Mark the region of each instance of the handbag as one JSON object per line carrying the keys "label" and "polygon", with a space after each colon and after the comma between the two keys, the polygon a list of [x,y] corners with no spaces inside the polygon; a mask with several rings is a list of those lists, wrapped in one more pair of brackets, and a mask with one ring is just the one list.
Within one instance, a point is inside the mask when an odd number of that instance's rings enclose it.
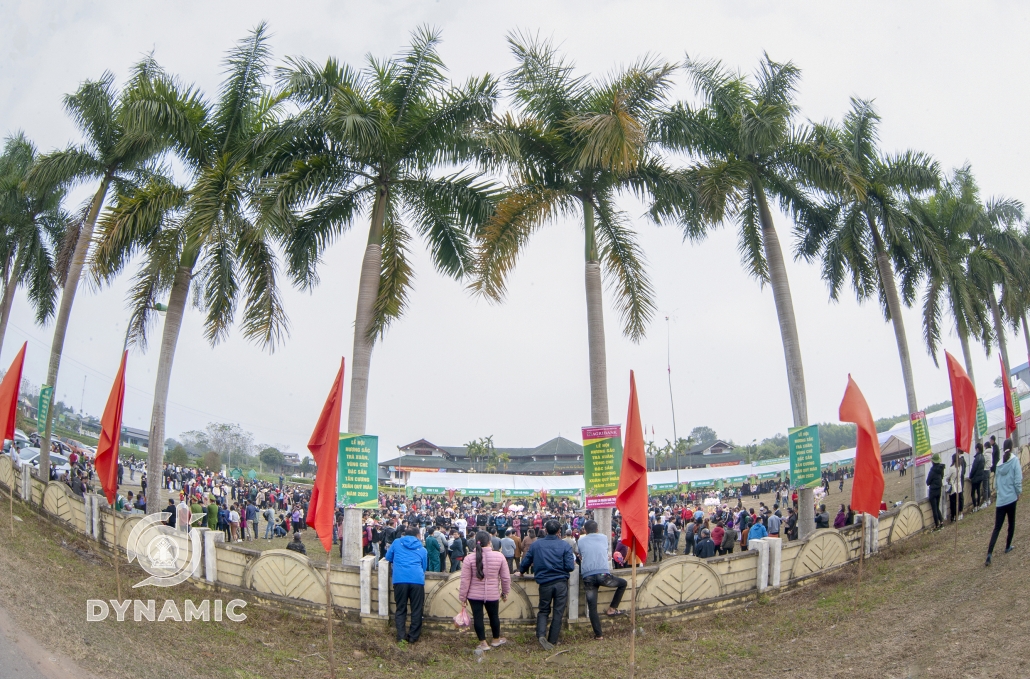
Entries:
{"label": "handbag", "polygon": [[470,626],[471,622],[467,607],[463,605],[460,611],[453,618],[453,622],[458,629],[466,628]]}

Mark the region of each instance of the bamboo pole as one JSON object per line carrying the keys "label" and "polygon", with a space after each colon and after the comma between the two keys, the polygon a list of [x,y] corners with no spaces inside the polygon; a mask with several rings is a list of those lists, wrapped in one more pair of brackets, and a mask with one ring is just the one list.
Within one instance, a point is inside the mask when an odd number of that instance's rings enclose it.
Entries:
{"label": "bamboo pole", "polygon": [[333,640],[332,600],[331,585],[331,573],[330,566],[332,551],[331,547],[327,552],[326,575],[326,591],[327,607],[326,611],[327,623],[328,643],[329,673],[330,679],[335,679],[335,670]]}
{"label": "bamboo pole", "polygon": [[120,604],[122,601],[122,594],[120,576],[120,560],[118,528],[117,509],[113,509],[114,535],[114,542],[113,549],[116,577],[117,596]]}
{"label": "bamboo pole", "polygon": [[630,679],[634,679],[635,669],[635,639],[637,631],[636,624],[636,576],[637,558],[635,552],[635,544],[636,540],[634,538],[630,553],[632,586],[631,593],[631,609],[630,616],[632,629],[631,634],[630,659],[630,670],[629,675]]}
{"label": "bamboo pole", "polygon": [[[15,470],[13,463],[13,451],[12,454],[12,474],[11,481],[8,488],[10,499],[10,529],[12,540],[14,536],[14,524],[13,501]],[[14,450],[13,441],[12,443],[12,451]]]}
{"label": "bamboo pole", "polygon": [[865,559],[866,531],[872,528],[868,521],[869,515],[863,512],[862,517],[862,524],[860,550],[860,557],[858,575],[858,585],[861,586],[864,561]]}

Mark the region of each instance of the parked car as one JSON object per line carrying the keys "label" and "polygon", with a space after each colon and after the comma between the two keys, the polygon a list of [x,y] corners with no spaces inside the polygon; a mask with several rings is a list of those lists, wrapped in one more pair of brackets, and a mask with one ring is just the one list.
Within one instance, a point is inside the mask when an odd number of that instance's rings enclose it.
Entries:
{"label": "parked car", "polygon": [[[39,463],[40,450],[37,448],[25,448],[20,453],[20,460],[21,464],[27,463],[37,467]],[[50,453],[50,462],[56,466],[58,472],[63,472],[67,474],[71,471],[71,466],[67,457],[57,453]]]}

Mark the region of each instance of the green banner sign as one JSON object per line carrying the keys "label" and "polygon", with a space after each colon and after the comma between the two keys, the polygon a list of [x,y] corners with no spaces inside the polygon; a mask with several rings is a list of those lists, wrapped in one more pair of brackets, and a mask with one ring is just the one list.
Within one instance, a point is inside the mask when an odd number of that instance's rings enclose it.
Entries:
{"label": "green banner sign", "polygon": [[678,484],[674,483],[667,483],[663,484],[659,484],[649,485],[648,489],[650,493],[661,492],[674,491],[678,489]]}
{"label": "green banner sign", "polygon": [[977,400],[976,422],[977,426],[977,434],[981,439],[987,435],[988,427],[988,421],[984,402],[982,398]]}
{"label": "green banner sign", "polygon": [[932,447],[929,435],[929,429],[924,410],[919,412],[911,414],[910,424],[912,437],[912,443],[914,462],[916,466],[923,465],[929,463],[932,455]]}
{"label": "green banner sign", "polygon": [[758,475],[759,480],[768,480],[781,477],[782,472],[766,472]]}
{"label": "green banner sign", "polygon": [[442,495],[446,493],[446,489],[442,487],[420,487],[422,486],[414,488],[415,493],[421,494],[432,495]]}
{"label": "green banner sign", "polygon": [[362,508],[373,508],[378,506],[378,485],[377,477],[378,455],[378,436],[350,434],[341,434],[338,451],[337,499],[346,505]]}
{"label": "green banner sign", "polygon": [[499,489],[495,489],[493,492],[493,502],[498,503],[502,502],[502,491]]}
{"label": "green banner sign", "polygon": [[531,497],[535,495],[537,491],[530,489],[513,489],[509,490],[505,490],[504,495],[511,497]]}
{"label": "green banner sign", "polygon": [[1018,423],[1021,422],[1021,400],[1019,396],[1015,394],[1015,390],[1013,390],[1013,404],[1015,417],[1015,421]]}
{"label": "green banner sign", "polygon": [[414,487],[410,486],[406,486],[405,489],[405,497],[410,499],[414,497]]}
{"label": "green banner sign", "polygon": [[790,463],[790,473],[793,484],[800,488],[813,488],[819,486],[821,479],[821,454],[818,425],[811,425],[807,427],[792,428],[788,430],[788,444]]}
{"label": "green banner sign", "polygon": [[556,489],[548,491],[549,495],[553,496],[570,497],[576,497],[581,493],[581,489]]}
{"label": "green banner sign", "polygon": [[763,466],[770,465],[787,463],[789,461],[789,457],[778,458],[753,461],[753,465],[758,466]]}
{"label": "green banner sign", "polygon": [[231,470],[230,475],[232,478],[237,479],[241,478],[243,475],[243,470],[238,467]]}
{"label": "green banner sign", "polygon": [[459,489],[458,494],[465,496],[472,496],[477,497],[490,495],[490,489]]}
{"label": "green banner sign", "polygon": [[621,425],[607,425],[609,426],[582,427],[584,462],[584,479],[586,498],[587,509],[615,507],[622,461]]}
{"label": "green banner sign", "polygon": [[38,430],[41,436],[45,431],[50,406],[52,399],[54,386],[44,385],[40,389],[38,402],[37,419],[37,424]]}

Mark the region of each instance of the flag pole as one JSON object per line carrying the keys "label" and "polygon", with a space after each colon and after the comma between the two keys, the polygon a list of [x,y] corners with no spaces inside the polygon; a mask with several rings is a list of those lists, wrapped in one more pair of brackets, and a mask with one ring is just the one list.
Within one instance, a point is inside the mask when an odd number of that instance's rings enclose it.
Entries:
{"label": "flag pole", "polygon": [[114,556],[116,579],[117,594],[119,603],[122,603],[120,573],[120,555],[119,551],[117,509],[113,509],[114,533]]}
{"label": "flag pole", "polygon": [[630,614],[632,631],[631,632],[630,661],[630,671],[629,675],[630,679],[634,679],[635,669],[635,639],[637,630],[635,622],[636,606],[636,575],[637,559],[635,553],[635,545],[636,541],[634,538],[630,553],[632,586],[631,591],[631,610]]}
{"label": "flag pole", "polygon": [[866,530],[871,528],[867,518],[867,517],[871,516],[864,512],[862,514],[862,525],[860,551],[860,557],[858,575],[858,585],[861,586],[862,578],[863,566],[865,558]]}
{"label": "flag pole", "polygon": [[333,644],[332,606],[331,577],[330,563],[331,561],[332,549],[327,550],[326,577],[326,591],[327,607],[326,612],[328,636],[328,654],[330,674],[330,679],[335,679],[334,651]]}

